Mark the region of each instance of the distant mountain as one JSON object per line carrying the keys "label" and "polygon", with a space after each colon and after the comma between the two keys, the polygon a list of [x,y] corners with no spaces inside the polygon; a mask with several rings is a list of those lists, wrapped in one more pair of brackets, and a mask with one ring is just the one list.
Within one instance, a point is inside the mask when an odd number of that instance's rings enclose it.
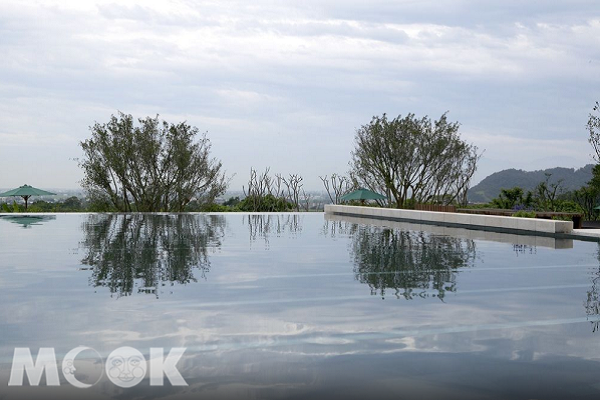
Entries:
{"label": "distant mountain", "polygon": [[585,185],[591,180],[593,164],[589,164],[579,169],[558,167],[544,170],[530,171],[526,171],[514,169],[509,169],[494,173],[485,178],[478,184],[469,189],[468,194],[468,201],[475,203],[485,203],[498,196],[502,188],[512,188],[516,186],[523,188],[525,192],[529,190],[533,190],[538,184],[546,179],[545,173],[551,174],[550,182],[554,183],[562,179],[562,187],[568,191],[578,189]]}

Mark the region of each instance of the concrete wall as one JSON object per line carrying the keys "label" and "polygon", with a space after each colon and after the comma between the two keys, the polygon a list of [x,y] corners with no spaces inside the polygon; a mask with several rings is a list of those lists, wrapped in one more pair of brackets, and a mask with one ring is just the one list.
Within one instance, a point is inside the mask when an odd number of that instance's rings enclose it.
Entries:
{"label": "concrete wall", "polygon": [[467,239],[497,242],[534,247],[546,247],[554,249],[568,249],[573,248],[573,239],[569,238],[558,238],[550,236],[543,236],[520,233],[504,233],[492,231],[453,227],[440,225],[424,224],[417,222],[406,222],[360,217],[354,217],[345,215],[325,214],[325,219],[328,221],[344,223],[365,224],[376,226],[402,230],[422,231],[437,235],[445,235]]}
{"label": "concrete wall", "polygon": [[325,213],[390,220],[415,222],[425,224],[439,225],[496,231],[532,233],[549,235],[560,234],[570,234],[573,230],[573,221],[565,221],[497,216],[438,212],[367,207],[336,205],[325,205]]}

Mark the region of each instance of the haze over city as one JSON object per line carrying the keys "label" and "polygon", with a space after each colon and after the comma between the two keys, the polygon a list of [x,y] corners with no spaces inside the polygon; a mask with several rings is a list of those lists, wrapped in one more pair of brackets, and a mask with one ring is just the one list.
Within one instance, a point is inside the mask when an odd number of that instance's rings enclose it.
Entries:
{"label": "haze over city", "polygon": [[596,1],[542,2],[503,1],[308,1],[298,2],[258,1],[199,2],[191,1],[0,1],[0,97],[0,153],[1,187],[15,187],[27,183],[40,187],[76,188],[83,175],[75,160],[82,155],[79,143],[90,136],[89,126],[96,122],[105,123],[117,110],[137,117],[156,116],[173,123],[184,120],[209,134],[213,156],[221,160],[231,180],[230,189],[238,191],[247,180],[250,167],[284,173],[301,173],[307,189],[321,189],[319,175],[347,172],[355,130],[376,115],[414,114],[436,118],[448,110],[449,120],[461,122],[461,136],[484,151],[474,183],[503,168],[540,169],[552,167],[581,167],[591,162],[586,123],[600,88],[600,6]]}

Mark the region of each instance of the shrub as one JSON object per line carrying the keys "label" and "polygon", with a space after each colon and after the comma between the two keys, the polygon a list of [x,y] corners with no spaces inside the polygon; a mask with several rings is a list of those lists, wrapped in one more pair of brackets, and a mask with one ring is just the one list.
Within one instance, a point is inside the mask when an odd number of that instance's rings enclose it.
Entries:
{"label": "shrub", "polygon": [[227,206],[214,203],[211,203],[200,207],[200,211],[205,212],[228,212],[232,211],[232,208]]}
{"label": "shrub", "polygon": [[514,217],[527,218],[536,218],[536,212],[532,211],[529,211],[521,210],[511,215]]}
{"label": "shrub", "polygon": [[566,216],[554,216],[553,215],[552,220],[569,221],[572,221],[572,217]]}
{"label": "shrub", "polygon": [[268,194],[264,196],[249,196],[243,199],[237,206],[241,211],[250,212],[281,212],[294,210],[295,205],[284,198],[276,197],[271,194]]}
{"label": "shrub", "polygon": [[513,211],[517,212],[520,211],[535,211],[535,209],[531,206],[527,206],[523,204],[518,204],[513,207]]}
{"label": "shrub", "polygon": [[584,213],[583,209],[580,205],[573,201],[569,200],[565,200],[561,201],[560,200],[556,202],[556,211],[559,212],[580,213]]}
{"label": "shrub", "polygon": [[222,204],[225,206],[233,207],[237,206],[240,202],[240,198],[238,197],[230,197],[230,198]]}

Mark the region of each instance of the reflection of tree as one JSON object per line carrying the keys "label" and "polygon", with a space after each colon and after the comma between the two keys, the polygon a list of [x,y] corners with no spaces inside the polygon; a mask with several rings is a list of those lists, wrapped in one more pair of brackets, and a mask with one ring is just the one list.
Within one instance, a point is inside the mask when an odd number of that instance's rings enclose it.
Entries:
{"label": "reflection of tree", "polygon": [[349,236],[353,234],[358,229],[358,224],[346,221],[336,220],[329,220],[325,219],[321,232],[322,236],[334,238],[342,236]]}
{"label": "reflection of tree", "polygon": [[598,317],[600,314],[600,299],[598,289],[598,285],[600,278],[600,271],[596,271],[592,280],[592,285],[591,289],[587,293],[587,299],[585,304],[586,312],[588,319],[592,324],[593,328],[593,332],[598,331],[600,323]]}
{"label": "reflection of tree", "polygon": [[513,244],[513,250],[516,254],[518,256],[521,254],[534,254],[537,252],[537,248],[534,246],[527,245],[523,244]]}
{"label": "reflection of tree", "polygon": [[158,286],[176,282],[182,284],[195,281],[194,269],[198,269],[203,279],[210,268],[208,249],[219,247],[225,224],[223,216],[215,215],[91,215],[83,225],[85,239],[80,245],[88,252],[81,262],[91,267],[92,273],[90,281],[93,286],[105,286],[118,296],[131,295],[136,285],[139,292],[152,293],[158,296]]}
{"label": "reflection of tree", "polygon": [[248,214],[243,217],[243,223],[247,224],[251,242],[254,242],[258,239],[263,239],[265,243],[265,247],[269,248],[269,239],[271,235],[281,236],[283,234],[289,234],[294,235],[300,233],[302,230],[302,226],[301,222],[302,216],[299,214]]}
{"label": "reflection of tree", "polygon": [[[600,279],[600,268],[593,273],[591,280],[592,285],[590,289],[587,293],[587,297],[586,301],[584,305],[586,309],[586,314],[592,325],[593,332],[597,332],[600,327],[600,293],[599,289]],[[597,257],[600,262],[600,243]]]}
{"label": "reflection of tree", "polygon": [[447,236],[432,235],[425,232],[398,230],[373,226],[360,226],[352,237],[351,252],[355,266],[356,279],[370,286],[372,294],[379,294],[384,298],[386,289],[394,289],[397,297],[402,296],[407,299],[430,296],[429,289],[438,292],[433,295],[443,299],[447,291],[455,292],[457,268],[473,267],[476,254],[475,244],[473,240]]}

